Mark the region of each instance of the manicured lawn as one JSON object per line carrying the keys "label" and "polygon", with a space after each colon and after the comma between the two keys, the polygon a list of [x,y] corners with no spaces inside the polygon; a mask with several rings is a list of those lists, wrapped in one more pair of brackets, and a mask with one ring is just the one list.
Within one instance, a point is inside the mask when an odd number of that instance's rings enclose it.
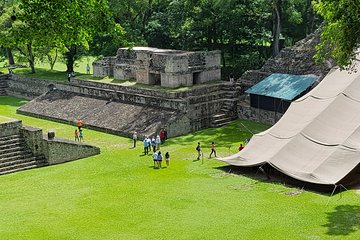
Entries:
{"label": "manicured lawn", "polygon": [[[84,129],[85,142],[101,147],[102,153],[97,156],[53,166],[0,176],[0,239],[157,239],[305,239],[360,239],[360,198],[353,189],[336,195],[331,198],[327,195],[309,191],[300,192],[298,188],[268,181],[260,174],[255,175],[250,171],[240,170],[241,174],[233,174],[223,170],[225,164],[209,158],[211,140],[216,142],[219,156],[236,153],[238,144],[250,135],[240,123],[244,124],[254,132],[258,132],[269,127],[248,121],[236,121],[226,127],[217,129],[208,129],[168,140],[161,150],[163,152],[169,151],[171,155],[170,168],[153,169],[151,157],[142,155],[142,146],[140,141],[134,150],[130,139]],[[74,127],[66,125],[15,114],[16,109],[26,101],[11,97],[0,97],[0,115],[22,120],[23,124],[43,128],[45,132],[50,129],[54,129],[57,136],[71,139]],[[197,161],[195,148],[198,141],[202,143],[205,156],[203,161]]]}

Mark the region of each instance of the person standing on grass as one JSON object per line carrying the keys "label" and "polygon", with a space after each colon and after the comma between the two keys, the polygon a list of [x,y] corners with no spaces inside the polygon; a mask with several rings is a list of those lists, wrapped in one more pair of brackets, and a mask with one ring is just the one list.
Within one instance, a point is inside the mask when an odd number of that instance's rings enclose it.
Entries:
{"label": "person standing on grass", "polygon": [[89,63],[87,63],[86,68],[86,73],[89,74],[90,74],[90,67]]}
{"label": "person standing on grass", "polygon": [[159,135],[157,135],[156,138],[156,149],[159,150],[160,150],[160,148],[161,140]]}
{"label": "person standing on grass", "polygon": [[137,133],[136,130],[133,134],[133,138],[132,136],[133,140],[133,148],[137,147],[136,146],[137,137]]}
{"label": "person standing on grass", "polygon": [[216,158],[216,153],[215,146],[214,142],[212,142],[211,147],[211,152],[209,157],[210,159],[213,153],[214,153],[214,154]]}
{"label": "person standing on grass", "polygon": [[196,150],[198,154],[197,160],[200,160],[201,153],[201,149],[200,142],[198,142],[198,144],[196,148]]}
{"label": "person standing on grass", "polygon": [[79,138],[78,130],[76,129],[75,128],[74,136],[75,140],[74,138],[75,141],[80,141]]}
{"label": "person standing on grass", "polygon": [[169,152],[166,152],[165,157],[166,162],[166,166],[169,167],[170,156]]}
{"label": "person standing on grass", "polygon": [[153,137],[151,141],[151,145],[154,153],[156,150],[156,141],[154,137]]}
{"label": "person standing on grass", "polygon": [[153,154],[154,168],[157,168],[158,166],[158,161],[157,163],[158,159],[158,153],[155,151]]}
{"label": "person standing on grass", "polygon": [[162,155],[160,151],[159,150],[157,157],[158,168],[159,166],[160,170],[162,166]]}
{"label": "person standing on grass", "polygon": [[84,141],[83,136],[83,132],[82,128],[80,128],[79,133],[79,141],[82,142]]}
{"label": "person standing on grass", "polygon": [[148,153],[148,144],[147,137],[145,137],[143,142],[144,146],[144,155],[147,155]]}

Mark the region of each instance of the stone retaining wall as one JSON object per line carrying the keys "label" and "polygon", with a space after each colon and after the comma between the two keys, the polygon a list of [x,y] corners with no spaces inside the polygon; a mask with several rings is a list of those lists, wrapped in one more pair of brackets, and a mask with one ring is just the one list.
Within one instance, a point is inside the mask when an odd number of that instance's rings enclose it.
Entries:
{"label": "stone retaining wall", "polygon": [[22,125],[22,122],[19,120],[10,120],[9,122],[5,122],[0,124],[0,137],[3,137],[11,135],[15,135],[19,134],[19,129]]}
{"label": "stone retaining wall", "polygon": [[22,122],[18,120],[11,120],[13,121],[2,123],[0,125],[0,137],[3,137],[13,135],[20,135],[24,141],[27,148],[31,150],[34,157],[45,156],[47,163],[51,165],[65,162],[83,158],[95,155],[100,154],[100,148],[86,144],[63,139],[56,138],[52,140],[48,140],[47,136],[43,136],[42,129],[26,126],[22,126]]}

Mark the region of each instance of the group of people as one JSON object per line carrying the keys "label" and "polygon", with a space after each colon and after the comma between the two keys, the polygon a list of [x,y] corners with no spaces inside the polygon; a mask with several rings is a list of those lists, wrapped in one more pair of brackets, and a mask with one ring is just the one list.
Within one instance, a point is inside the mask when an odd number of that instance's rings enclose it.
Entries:
{"label": "group of people", "polygon": [[[156,138],[154,137],[151,138],[151,136],[149,137],[145,137],[143,141],[144,147],[144,153],[146,156],[149,152],[149,150],[155,152],[158,150],[160,150],[161,139],[159,135],[157,135]],[[134,148],[136,144],[135,142],[137,141],[134,141]]]}
{"label": "group of people", "polygon": [[[201,149],[201,145],[199,141],[196,147],[197,155],[197,160],[201,160],[200,159],[202,153]],[[212,142],[211,147],[211,154],[210,152],[209,158],[213,157],[212,156],[213,153],[215,157],[217,157],[216,154],[215,146],[215,142]],[[244,149],[244,147],[242,143],[241,143],[238,149],[240,151]]]}
{"label": "group of people", "polygon": [[78,119],[76,123],[77,127],[77,129],[75,129],[74,134],[74,140],[77,141],[81,142],[84,141],[83,136],[83,128],[82,130],[83,125],[83,121],[80,119]]}
{"label": "group of people", "polygon": [[[144,155],[148,155],[151,150],[153,151],[152,157],[153,157],[154,164],[154,168],[162,168],[162,162],[163,158],[162,154],[160,150],[160,145],[164,143],[165,142],[167,138],[167,134],[166,130],[162,129],[161,129],[159,133],[156,137],[146,136],[143,141],[144,151]],[[133,149],[134,147],[135,149],[138,138],[138,134],[135,130],[132,137],[133,143]],[[169,152],[166,152],[165,157],[166,165],[168,168],[170,160],[170,156]]]}
{"label": "group of people", "polygon": [[[154,168],[160,168],[161,170],[162,166],[162,162],[163,158],[161,151],[157,152],[155,151],[153,154]],[[166,152],[165,155],[166,166],[168,167],[169,165],[170,160],[170,156],[169,152]]]}

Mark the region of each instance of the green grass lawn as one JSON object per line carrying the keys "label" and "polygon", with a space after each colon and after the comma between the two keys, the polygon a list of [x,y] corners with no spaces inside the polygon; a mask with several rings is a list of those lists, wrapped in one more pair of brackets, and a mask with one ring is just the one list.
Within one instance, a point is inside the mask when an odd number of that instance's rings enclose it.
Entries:
{"label": "green grass lawn", "polygon": [[[0,239],[161,239],[319,239],[360,239],[360,198],[353,189],[329,198],[329,195],[304,190],[298,194],[288,194],[299,190],[299,188],[286,186],[280,183],[267,181],[260,174],[256,175],[245,170],[240,174],[233,174],[222,170],[225,164],[209,158],[211,140],[216,142],[218,155],[223,156],[235,153],[240,142],[250,136],[241,123],[256,132],[264,130],[267,126],[247,121],[236,121],[226,127],[215,129],[208,129],[168,140],[161,148],[162,152],[170,151],[171,157],[170,168],[154,169],[151,156],[143,156],[141,141],[134,150],[130,139],[84,129],[85,142],[101,147],[102,154],[84,159],[57,165],[0,176]],[[13,97],[0,97],[0,115],[22,120],[24,125],[43,128],[45,132],[51,129],[56,131],[56,136],[71,139],[75,127],[16,114],[16,108],[27,102]],[[195,148],[198,141],[202,143],[205,156],[204,161],[197,161]]]}

